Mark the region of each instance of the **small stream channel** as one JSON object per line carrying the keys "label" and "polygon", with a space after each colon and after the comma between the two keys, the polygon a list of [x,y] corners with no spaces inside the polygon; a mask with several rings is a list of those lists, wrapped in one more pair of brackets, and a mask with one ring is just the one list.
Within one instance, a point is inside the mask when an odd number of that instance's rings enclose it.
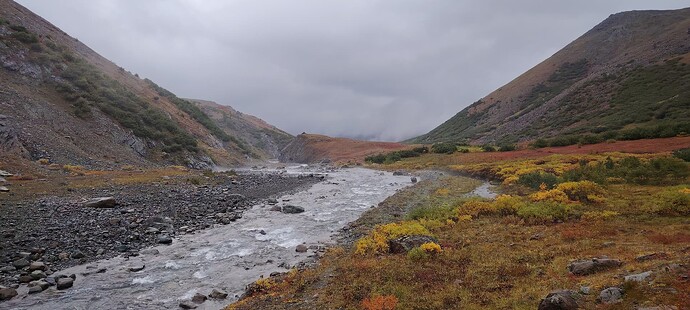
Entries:
{"label": "small stream channel", "polygon": [[[301,243],[315,248],[332,242],[331,236],[348,223],[358,218],[363,212],[392,195],[401,188],[411,185],[410,176],[399,176],[361,168],[350,168],[328,173],[326,180],[306,190],[278,198],[279,205],[290,204],[304,207],[306,212],[299,214],[285,214],[271,210],[271,205],[258,205],[245,212],[242,218],[235,223],[210,229],[191,235],[184,235],[174,241],[172,245],[156,247],[160,254],[145,254],[127,259],[119,257],[70,268],[56,273],[67,275],[76,274],[77,278],[73,288],[61,292],[51,288],[36,295],[25,295],[26,286],[19,289],[21,296],[0,304],[0,309],[177,309],[180,301],[191,299],[196,292],[208,295],[214,288],[229,293],[228,300],[208,300],[197,309],[220,309],[241,295],[246,284],[274,272],[285,272],[292,266],[314,254],[315,250],[311,249],[305,253],[297,253],[294,248]],[[312,173],[312,169],[304,166],[287,167],[287,174]],[[144,270],[133,272],[128,268],[145,265]],[[107,270],[103,273],[93,272],[103,268]]]}

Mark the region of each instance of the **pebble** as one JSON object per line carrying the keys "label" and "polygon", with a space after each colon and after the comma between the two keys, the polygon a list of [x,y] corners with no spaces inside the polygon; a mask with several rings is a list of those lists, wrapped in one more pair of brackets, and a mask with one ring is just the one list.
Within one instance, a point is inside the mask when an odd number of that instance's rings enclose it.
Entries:
{"label": "pebble", "polygon": [[301,244],[297,246],[296,247],[295,251],[301,253],[307,252],[308,248],[306,245],[302,244]]}
{"label": "pebble", "polygon": [[38,270],[45,271],[47,268],[44,262],[32,262],[29,266],[29,271],[33,271]]}
{"label": "pebble", "polygon": [[20,269],[26,267],[30,265],[30,263],[27,259],[23,258],[20,259],[13,262],[13,266],[18,269]]}
{"label": "pebble", "polygon": [[157,242],[160,244],[170,244],[174,241],[173,240],[170,236],[166,235],[162,235],[158,237]]}

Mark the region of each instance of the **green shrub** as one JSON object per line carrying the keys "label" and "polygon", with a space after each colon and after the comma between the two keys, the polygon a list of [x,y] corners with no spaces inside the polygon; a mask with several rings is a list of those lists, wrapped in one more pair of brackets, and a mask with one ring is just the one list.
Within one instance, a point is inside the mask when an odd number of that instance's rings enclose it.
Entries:
{"label": "green shrub", "polygon": [[599,163],[595,165],[584,165],[568,171],[561,176],[566,181],[582,181],[587,180],[602,184],[606,184],[609,178],[619,179],[629,183],[643,185],[666,185],[679,184],[684,182],[690,174],[689,167],[687,163],[677,158],[671,157],[662,157],[646,160],[642,160],[636,157],[627,157],[617,162],[608,159],[603,163]]}
{"label": "green shrub", "polygon": [[407,253],[407,258],[413,261],[418,262],[416,261],[421,261],[429,259],[430,256],[426,251],[419,247],[416,247],[412,249]]}
{"label": "green shrub", "polygon": [[24,32],[16,32],[12,34],[12,37],[19,41],[23,43],[30,44],[38,43],[38,39],[36,35],[30,33]]}
{"label": "green shrub", "polygon": [[652,209],[658,214],[670,216],[690,216],[690,189],[686,186],[682,186],[680,187],[674,187],[666,189],[654,196],[650,202]]}
{"label": "green shrub", "polygon": [[369,163],[382,164],[384,163],[386,159],[386,155],[382,154],[376,154],[378,155],[373,155],[365,157],[365,161]]}
{"label": "green shrub", "polygon": [[494,146],[489,145],[483,145],[482,148],[483,151],[486,152],[493,152],[497,150],[493,147]]}
{"label": "green shrub", "polygon": [[549,145],[548,141],[540,138],[540,139],[535,140],[532,146],[536,148],[541,148],[548,147]]}
{"label": "green shrub", "polygon": [[411,220],[418,220],[422,219],[431,220],[439,220],[444,221],[447,219],[455,217],[457,213],[455,205],[450,204],[445,204],[437,206],[421,206],[414,208],[406,215],[406,219]]}
{"label": "green shrub", "polygon": [[549,173],[541,172],[531,172],[533,173],[524,174],[519,176],[517,183],[534,189],[540,189],[541,184],[545,184],[547,187],[547,189],[551,189],[555,187],[555,185],[559,183],[558,177],[553,174]]}
{"label": "green shrub", "polygon": [[498,151],[503,152],[511,151],[515,151],[517,149],[515,144],[504,144],[500,146],[499,145]]}
{"label": "green shrub", "polygon": [[536,223],[544,223],[558,221],[565,221],[575,216],[570,206],[554,202],[543,201],[545,202],[530,203],[520,207],[517,211],[517,215],[529,222]]}
{"label": "green shrub", "polygon": [[673,152],[673,156],[677,158],[681,159],[687,162],[690,162],[690,148],[687,148],[683,149],[677,150]]}
{"label": "green shrub", "polygon": [[457,151],[457,149],[456,145],[452,143],[445,142],[443,143],[437,143],[433,145],[432,144],[431,151],[432,153],[443,154],[452,154]]}

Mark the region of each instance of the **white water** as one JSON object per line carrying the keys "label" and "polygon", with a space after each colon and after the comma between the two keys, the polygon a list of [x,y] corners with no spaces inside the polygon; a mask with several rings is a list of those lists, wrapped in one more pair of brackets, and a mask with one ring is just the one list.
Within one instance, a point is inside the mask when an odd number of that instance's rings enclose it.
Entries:
{"label": "white water", "polygon": [[[54,287],[36,295],[26,295],[27,287],[19,288],[20,296],[0,304],[0,309],[177,309],[180,301],[191,299],[197,292],[207,295],[215,288],[229,293],[228,299],[221,301],[208,300],[197,309],[220,309],[241,295],[246,284],[274,272],[284,272],[289,269],[278,266],[282,263],[292,266],[314,254],[311,249],[306,253],[295,253],[295,246],[304,243],[308,245],[321,245],[330,243],[335,232],[360,216],[363,212],[392,195],[398,190],[411,184],[409,176],[399,176],[361,168],[352,168],[329,173],[326,181],[313,185],[310,189],[279,198],[280,205],[291,204],[304,207],[306,211],[300,214],[285,214],[269,210],[271,206],[257,205],[244,213],[243,218],[232,224],[210,229],[191,235],[182,236],[174,241],[172,245],[156,247],[161,253],[157,255],[144,255],[127,259],[120,257],[66,269],[56,274],[78,274],[74,287],[64,291],[57,291]],[[301,166],[287,168],[287,173],[309,173],[308,168]],[[141,272],[129,272],[128,267],[143,264],[147,267]],[[81,276],[82,273],[96,270],[107,267],[106,273]]]}

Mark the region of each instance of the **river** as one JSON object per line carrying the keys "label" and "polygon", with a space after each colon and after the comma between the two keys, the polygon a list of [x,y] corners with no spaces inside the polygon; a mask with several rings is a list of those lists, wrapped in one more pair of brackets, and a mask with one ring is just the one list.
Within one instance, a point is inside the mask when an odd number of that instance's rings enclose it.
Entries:
{"label": "river", "polygon": [[[56,273],[65,275],[76,274],[77,278],[73,288],[62,291],[51,288],[39,294],[26,295],[26,286],[19,289],[21,296],[0,304],[1,309],[176,309],[181,301],[190,300],[196,292],[208,295],[214,288],[230,294],[226,300],[209,300],[200,305],[197,309],[219,309],[233,301],[243,293],[245,286],[262,276],[267,276],[273,272],[284,272],[299,262],[307,259],[316,251],[311,249],[305,253],[297,253],[294,248],[300,244],[317,247],[332,243],[332,235],[366,211],[401,189],[412,184],[409,176],[394,176],[389,172],[384,173],[362,168],[347,168],[328,173],[325,181],[315,184],[306,190],[279,197],[279,205],[291,204],[304,207],[305,212],[298,214],[285,214],[271,210],[271,205],[260,204],[246,211],[241,219],[232,224],[213,228],[175,239],[172,245],[155,247],[159,254],[145,254],[127,259],[120,257],[73,267]],[[313,169],[305,166],[291,166],[285,170],[290,174],[313,173]],[[142,271],[132,272],[130,267],[146,266]],[[105,273],[94,273],[104,267]]]}

